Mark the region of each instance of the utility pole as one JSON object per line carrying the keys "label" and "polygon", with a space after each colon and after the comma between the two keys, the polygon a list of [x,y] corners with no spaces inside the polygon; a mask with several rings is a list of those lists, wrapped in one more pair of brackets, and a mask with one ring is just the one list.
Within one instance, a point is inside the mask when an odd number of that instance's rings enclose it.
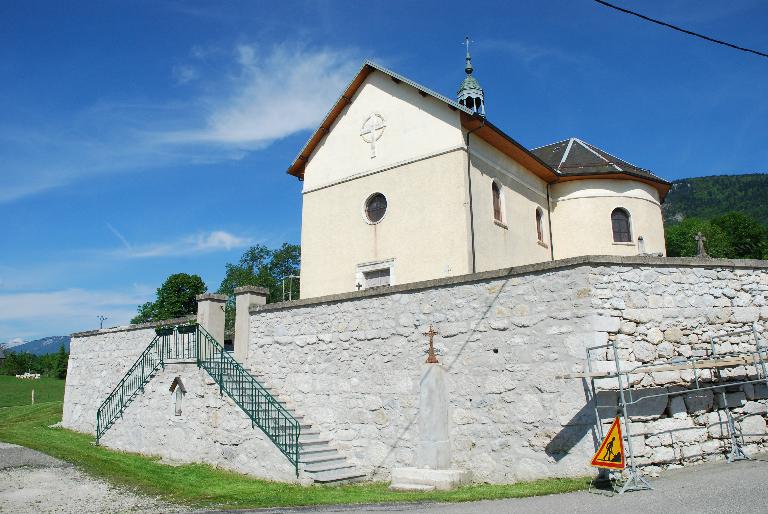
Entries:
{"label": "utility pole", "polygon": [[107,317],[102,315],[98,315],[97,318],[99,319],[100,323],[100,329],[103,329],[103,324],[104,320],[108,319]]}

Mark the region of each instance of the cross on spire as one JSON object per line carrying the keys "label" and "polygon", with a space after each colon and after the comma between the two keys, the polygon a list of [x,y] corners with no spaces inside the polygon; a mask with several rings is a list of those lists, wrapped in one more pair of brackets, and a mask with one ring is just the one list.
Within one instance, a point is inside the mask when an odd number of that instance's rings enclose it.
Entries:
{"label": "cross on spire", "polygon": [[471,74],[473,70],[472,64],[471,61],[471,57],[469,47],[471,41],[469,36],[465,36],[466,56],[466,60],[465,71],[467,74]]}

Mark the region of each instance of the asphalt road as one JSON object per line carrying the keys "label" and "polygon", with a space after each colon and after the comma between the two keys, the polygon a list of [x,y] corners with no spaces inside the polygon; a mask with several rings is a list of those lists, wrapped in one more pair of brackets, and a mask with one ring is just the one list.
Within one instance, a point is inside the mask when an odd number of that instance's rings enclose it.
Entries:
{"label": "asphalt road", "polygon": [[616,514],[649,512],[678,514],[691,512],[704,513],[768,513],[768,459],[763,456],[761,460],[743,461],[730,464],[723,462],[705,464],[667,471],[657,478],[649,480],[655,490],[631,492],[610,497],[587,492],[580,492],[531,498],[447,504],[433,503],[287,509],[258,510],[246,512],[271,513],[352,513],[356,512],[373,513],[463,514],[548,513],[607,513]]}

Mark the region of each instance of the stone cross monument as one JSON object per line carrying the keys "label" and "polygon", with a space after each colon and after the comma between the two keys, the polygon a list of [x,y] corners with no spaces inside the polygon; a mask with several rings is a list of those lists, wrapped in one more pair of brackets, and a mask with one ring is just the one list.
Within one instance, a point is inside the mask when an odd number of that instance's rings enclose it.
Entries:
{"label": "stone cross monument", "polygon": [[697,257],[705,257],[703,258],[709,257],[707,253],[705,248],[704,243],[706,239],[700,231],[694,238],[697,242]]}
{"label": "stone cross monument", "polygon": [[414,468],[393,468],[391,490],[418,490],[451,489],[469,481],[469,473],[462,470],[451,469],[451,445],[450,436],[451,428],[446,371],[438,361],[434,351],[433,337],[439,333],[430,325],[429,330],[423,334],[429,338],[428,357],[421,370],[419,385],[419,398],[418,421],[419,434]]}

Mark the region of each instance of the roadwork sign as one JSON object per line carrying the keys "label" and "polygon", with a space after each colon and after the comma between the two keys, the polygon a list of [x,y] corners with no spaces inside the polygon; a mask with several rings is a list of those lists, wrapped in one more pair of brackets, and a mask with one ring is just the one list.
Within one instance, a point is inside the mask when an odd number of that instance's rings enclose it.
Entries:
{"label": "roadwork sign", "polygon": [[620,417],[617,416],[614,421],[596,453],[591,461],[591,465],[596,467],[614,469],[625,469],[625,456],[621,426]]}

